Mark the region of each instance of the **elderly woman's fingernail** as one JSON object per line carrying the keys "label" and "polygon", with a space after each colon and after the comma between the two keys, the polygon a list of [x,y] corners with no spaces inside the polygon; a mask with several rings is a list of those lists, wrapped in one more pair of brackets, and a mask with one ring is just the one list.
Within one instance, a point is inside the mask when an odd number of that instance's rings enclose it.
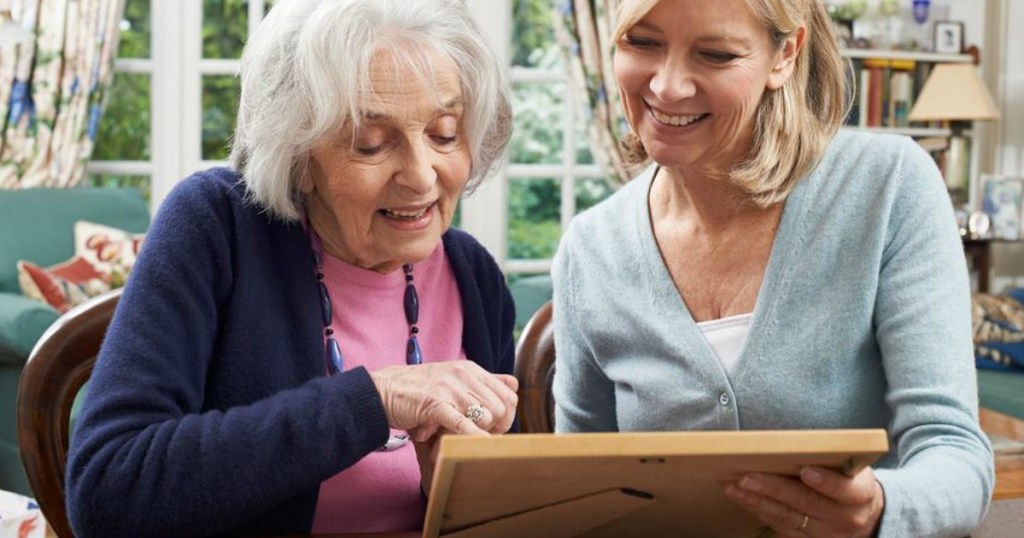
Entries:
{"label": "elderly woman's fingernail", "polygon": [[763,482],[758,478],[754,476],[746,476],[740,481],[739,486],[747,490],[756,492],[762,490],[764,486]]}
{"label": "elderly woman's fingernail", "polygon": [[814,469],[808,467],[801,470],[801,477],[805,483],[812,485],[816,485],[820,484],[823,480],[822,474],[818,471]]}

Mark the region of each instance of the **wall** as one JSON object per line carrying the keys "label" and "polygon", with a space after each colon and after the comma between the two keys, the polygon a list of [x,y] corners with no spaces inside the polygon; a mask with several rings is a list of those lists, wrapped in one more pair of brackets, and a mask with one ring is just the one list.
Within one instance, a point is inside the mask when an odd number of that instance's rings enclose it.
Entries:
{"label": "wall", "polygon": [[[990,9],[1000,9],[997,17],[990,17],[989,30],[1002,37],[1001,58],[998,71],[989,79],[995,82],[997,103],[1001,110],[1002,118],[994,128],[996,141],[993,168],[994,173],[1024,177],[1024,62],[1020,61],[1020,51],[1024,51],[1024,32],[1020,32],[1018,26],[1020,21],[1024,21],[1024,3],[1019,0],[989,0]],[[994,263],[995,269],[992,282],[992,290],[998,292],[1009,286],[1024,287],[1024,244],[1014,244],[998,245],[994,253]]]}

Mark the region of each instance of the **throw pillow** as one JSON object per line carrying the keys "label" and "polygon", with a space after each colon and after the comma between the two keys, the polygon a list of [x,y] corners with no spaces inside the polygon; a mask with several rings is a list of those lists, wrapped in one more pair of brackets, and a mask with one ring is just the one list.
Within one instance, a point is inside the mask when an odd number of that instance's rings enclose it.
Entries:
{"label": "throw pillow", "polygon": [[29,261],[21,260],[17,262],[19,284],[25,296],[48,303],[62,313],[94,296],[112,289],[103,275],[92,266],[90,262],[78,255],[69,260],[51,267],[43,268]]}
{"label": "throw pillow", "polygon": [[87,260],[101,273],[105,276],[113,288],[123,286],[133,267],[145,234],[135,234],[116,228],[86,221],[77,221],[74,226],[75,254]]}
{"label": "throw pillow", "polygon": [[1000,295],[976,294],[972,297],[972,319],[976,366],[980,368],[1002,370],[1024,371],[1024,288],[1018,288]]}

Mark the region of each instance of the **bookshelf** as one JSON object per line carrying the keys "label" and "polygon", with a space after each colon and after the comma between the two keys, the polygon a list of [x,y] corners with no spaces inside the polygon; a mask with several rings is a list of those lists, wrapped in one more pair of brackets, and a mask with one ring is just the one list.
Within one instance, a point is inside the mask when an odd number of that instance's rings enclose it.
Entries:
{"label": "bookshelf", "polygon": [[[946,151],[953,133],[945,123],[911,123],[908,119],[909,113],[933,66],[942,63],[972,64],[975,60],[974,55],[875,49],[842,49],[841,54],[850,61],[852,69],[853,96],[851,109],[846,119],[844,128],[908,135],[918,141],[935,159],[937,164],[945,176]],[[971,202],[970,193],[955,189],[950,192],[956,206]],[[972,177],[976,175],[976,158],[969,158]]]}
{"label": "bookshelf", "polygon": [[941,63],[973,63],[973,56],[966,54],[942,54],[923,52],[883,50],[877,49],[844,49],[841,54],[852,63],[854,97],[852,107],[845,126],[905,134],[914,137],[949,137],[949,129],[912,127],[907,118],[914,99],[920,91],[934,64]]}
{"label": "bookshelf", "polygon": [[852,59],[862,59],[873,58],[895,60],[908,60],[932,63],[968,63],[973,62],[973,56],[969,54],[946,54],[926,52],[889,50],[877,49],[847,49],[841,49],[841,53],[844,57]]}

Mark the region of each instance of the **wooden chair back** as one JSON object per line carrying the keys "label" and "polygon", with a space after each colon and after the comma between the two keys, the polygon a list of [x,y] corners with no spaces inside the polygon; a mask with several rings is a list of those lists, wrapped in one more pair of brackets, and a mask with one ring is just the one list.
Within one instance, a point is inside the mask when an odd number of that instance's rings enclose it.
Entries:
{"label": "wooden chair back", "polygon": [[95,298],[70,310],[55,322],[42,336],[27,360],[20,380],[17,405],[18,433],[22,461],[33,493],[45,518],[58,537],[67,538],[72,536],[65,505],[65,470],[70,434],[69,427],[72,405],[80,389],[89,378],[105,334],[121,294],[119,289]]}
{"label": "wooden chair back", "polygon": [[[120,298],[121,290],[115,290],[71,310],[54,323],[41,338],[27,361],[20,381],[18,397],[18,432],[22,458],[31,488],[44,516],[58,537],[64,538],[73,536],[65,507],[65,471],[70,435],[69,425],[72,405],[78,392],[89,378],[105,334]],[[551,391],[554,372],[555,349],[552,322],[552,306],[549,301],[531,317],[517,343],[515,372],[520,384],[517,412],[522,433],[549,433],[554,431],[554,402]]]}
{"label": "wooden chair back", "polygon": [[555,350],[552,320],[553,307],[549,300],[530,318],[517,343],[516,351],[515,374],[519,382],[519,400],[517,412],[521,433],[550,433],[554,431],[554,400],[552,394],[552,384],[555,367]]}

